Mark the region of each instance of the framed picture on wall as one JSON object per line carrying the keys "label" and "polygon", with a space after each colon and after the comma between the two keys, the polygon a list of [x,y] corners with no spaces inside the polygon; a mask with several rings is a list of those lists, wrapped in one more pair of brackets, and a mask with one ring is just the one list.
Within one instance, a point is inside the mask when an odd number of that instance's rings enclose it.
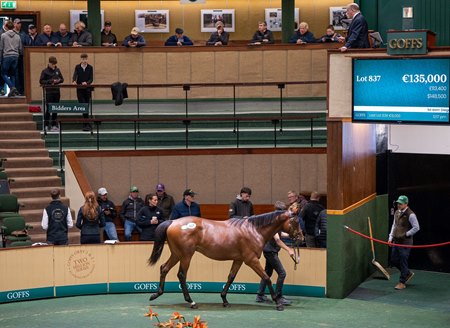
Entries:
{"label": "framed picture on wall", "polygon": [[[74,26],[77,21],[83,21],[86,26],[86,29],[89,29],[87,17],[88,17],[88,11],[86,10],[70,10],[70,26],[68,26],[68,28],[69,32],[74,30]],[[103,29],[104,23],[104,10],[101,10],[101,29]]]}
{"label": "framed picture on wall", "polygon": [[[266,8],[265,11],[265,20],[267,24],[267,28],[272,31],[282,31],[282,9],[280,8]],[[291,29],[295,31],[298,27],[300,21],[299,20],[299,8],[295,8],[294,11],[294,27]]]}
{"label": "framed picture on wall", "polygon": [[37,26],[39,32],[41,30],[40,21],[40,12],[36,11],[0,11],[0,23],[2,27],[4,25],[5,21],[9,20],[13,20],[17,18],[21,19],[22,25],[21,30],[27,34],[28,34],[28,26],[31,24]]}
{"label": "framed picture on wall", "polygon": [[135,26],[139,28],[141,32],[148,33],[169,33],[169,10],[135,10]]}
{"label": "framed picture on wall", "polygon": [[330,25],[333,25],[335,30],[347,30],[352,20],[348,18],[346,14],[346,7],[331,7],[329,9],[329,13],[330,17],[329,19]]}
{"label": "framed picture on wall", "polygon": [[215,25],[218,21],[222,21],[227,32],[235,32],[235,9],[215,9],[213,10],[201,10],[201,32],[215,32],[216,30]]}

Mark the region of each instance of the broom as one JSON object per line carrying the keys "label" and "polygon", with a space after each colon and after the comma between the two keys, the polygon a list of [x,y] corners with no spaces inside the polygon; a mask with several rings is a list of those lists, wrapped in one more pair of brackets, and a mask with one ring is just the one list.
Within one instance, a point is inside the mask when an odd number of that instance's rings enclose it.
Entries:
{"label": "broom", "polygon": [[370,217],[368,217],[369,233],[370,233],[372,253],[373,255],[372,263],[386,278],[388,280],[390,279],[390,275],[379,262],[377,262],[375,258],[375,254],[374,243],[372,239],[372,229]]}

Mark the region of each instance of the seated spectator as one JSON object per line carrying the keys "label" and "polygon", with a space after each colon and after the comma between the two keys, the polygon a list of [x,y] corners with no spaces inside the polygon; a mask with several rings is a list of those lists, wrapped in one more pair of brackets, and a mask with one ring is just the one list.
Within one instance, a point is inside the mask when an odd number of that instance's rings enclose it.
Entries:
{"label": "seated spectator", "polygon": [[139,189],[135,186],[131,186],[129,197],[123,201],[120,216],[124,223],[124,235],[125,241],[131,241],[133,231],[137,230],[140,234],[141,230],[136,223],[137,218],[137,214],[144,205],[144,201],[139,197]]}
{"label": "seated spectator", "polygon": [[115,34],[111,32],[112,27],[111,26],[111,21],[105,21],[104,26],[104,28],[101,33],[101,45],[103,46],[110,47],[117,46],[117,39]]}
{"label": "seated spectator", "polygon": [[81,230],[80,240],[80,244],[97,244],[101,242],[100,233],[100,228],[105,226],[105,221],[104,217],[96,200],[94,192],[88,191],[85,195],[85,201],[84,205],[79,208],[76,224],[76,227]]}
{"label": "seated spectator", "polygon": [[68,31],[66,25],[62,23],[59,27],[59,32],[58,30],[55,34],[58,40],[57,45],[60,46],[68,46],[70,41],[71,41],[72,35],[72,33]]}
{"label": "seated spectator", "polygon": [[[156,185],[156,194],[158,198],[158,202],[157,206],[162,210],[164,220],[168,220],[173,209],[175,205],[174,198],[170,195],[165,192],[165,188],[164,184],[160,183]],[[146,198],[149,196],[147,194]]]}
{"label": "seated spectator", "polygon": [[165,42],[165,46],[176,46],[193,45],[193,43],[187,36],[183,35],[184,32],[182,28],[176,28],[175,31],[175,35],[170,36]]}
{"label": "seated spectator", "polygon": [[275,42],[273,34],[270,30],[267,29],[267,23],[265,22],[259,22],[258,25],[258,29],[254,34],[252,38],[251,43],[256,45],[261,44],[272,44]]}
{"label": "seated spectator", "polygon": [[92,34],[89,31],[85,30],[85,26],[84,22],[78,20],[75,24],[75,29],[72,35],[72,37],[68,45],[73,47],[92,46],[93,44],[92,38]]}
{"label": "seated spectator", "polygon": [[326,34],[322,36],[319,40],[319,42],[343,42],[342,36],[338,33],[336,33],[333,25],[330,25],[327,27]]}
{"label": "seated spectator", "polygon": [[158,201],[158,196],[154,193],[150,193],[146,198],[146,206],[142,207],[137,216],[137,224],[142,230],[140,237],[140,241],[155,241],[155,231],[157,227],[160,223],[164,221],[162,214],[162,210],[157,207]]}
{"label": "seated spectator", "polygon": [[212,33],[208,41],[207,40],[207,45],[219,46],[224,45],[228,45],[229,35],[229,33],[224,30],[224,25],[222,21],[218,21],[215,25],[217,31]]}
{"label": "seated spectator", "polygon": [[29,24],[28,29],[28,41],[26,45],[31,46],[35,46],[37,45],[36,42],[38,35],[37,31],[37,27],[33,24]]}
{"label": "seated spectator", "polygon": [[47,24],[43,26],[43,32],[36,37],[35,45],[38,46],[49,46],[49,47],[53,46],[57,46],[58,40],[57,36],[53,33],[51,25]]}
{"label": "seated spectator", "polygon": [[198,203],[194,202],[194,198],[196,194],[192,189],[186,189],[183,194],[183,200],[176,204],[171,214],[170,219],[173,220],[184,217],[189,216],[194,216],[201,217],[200,207]]}
{"label": "seated spectator", "polygon": [[107,189],[103,187],[98,189],[98,195],[97,200],[101,210],[105,219],[105,226],[104,230],[107,235],[109,240],[118,240],[116,228],[114,221],[117,214],[116,210],[115,205],[112,201],[108,199],[108,194]]}
{"label": "seated spectator", "polygon": [[143,36],[139,34],[140,32],[139,28],[137,27],[133,27],[130,33],[124,40],[122,44],[123,46],[128,47],[141,47],[146,46],[146,42]]}
{"label": "seated spectator", "polygon": [[316,42],[316,40],[312,32],[309,31],[309,26],[306,22],[302,22],[299,24],[299,28],[294,35],[290,40],[289,43],[303,44],[308,43],[312,43]]}

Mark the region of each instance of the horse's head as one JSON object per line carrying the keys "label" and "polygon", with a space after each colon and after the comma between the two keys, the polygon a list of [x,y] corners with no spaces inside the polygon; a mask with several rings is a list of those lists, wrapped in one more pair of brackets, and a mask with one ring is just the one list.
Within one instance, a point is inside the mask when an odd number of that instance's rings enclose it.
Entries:
{"label": "horse's head", "polygon": [[303,242],[304,236],[302,230],[301,230],[297,215],[298,215],[300,209],[299,208],[299,204],[296,202],[291,205],[286,213],[289,217],[287,231],[286,231],[289,235],[292,240],[293,240],[294,244],[299,244],[302,240]]}

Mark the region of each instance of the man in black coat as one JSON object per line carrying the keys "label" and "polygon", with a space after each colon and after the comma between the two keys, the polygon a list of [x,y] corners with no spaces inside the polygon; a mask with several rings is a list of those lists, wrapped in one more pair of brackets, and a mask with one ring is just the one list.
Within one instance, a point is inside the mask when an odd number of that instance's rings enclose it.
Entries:
{"label": "man in black coat", "polygon": [[348,30],[347,38],[340,37],[340,41],[345,41],[345,45],[339,49],[343,52],[350,48],[352,49],[357,48],[370,48],[368,36],[368,24],[366,20],[362,14],[361,14],[359,6],[355,3],[350,3],[352,4],[347,5],[347,9],[346,13],[348,18],[352,20]]}

